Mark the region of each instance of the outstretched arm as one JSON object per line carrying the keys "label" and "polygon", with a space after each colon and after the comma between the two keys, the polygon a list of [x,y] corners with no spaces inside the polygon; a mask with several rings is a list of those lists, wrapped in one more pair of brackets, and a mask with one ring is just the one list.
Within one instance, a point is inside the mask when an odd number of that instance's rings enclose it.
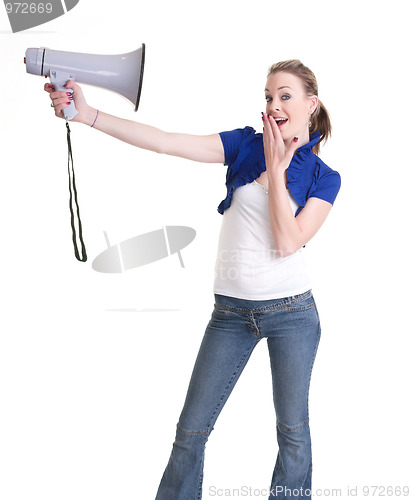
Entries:
{"label": "outstretched arm", "polygon": [[[134,146],[163,154],[167,154],[205,163],[224,163],[224,149],[219,134],[215,134],[202,136],[176,133],[169,133],[154,127],[110,115],[100,111],[97,117],[97,110],[89,106],[85,99],[80,86],[73,81],[68,81],[66,87],[73,90],[73,97],[79,114],[73,120],[90,126],[94,123],[93,128]],[[56,91],[46,83],[45,88],[53,102],[56,116],[63,118],[62,110],[68,105],[68,97],[66,92]]]}

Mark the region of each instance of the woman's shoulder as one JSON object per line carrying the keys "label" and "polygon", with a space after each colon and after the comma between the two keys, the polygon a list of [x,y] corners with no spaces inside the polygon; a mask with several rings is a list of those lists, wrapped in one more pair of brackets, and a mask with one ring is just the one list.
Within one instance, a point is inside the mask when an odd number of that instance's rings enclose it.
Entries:
{"label": "woman's shoulder", "polygon": [[225,156],[225,164],[229,166],[239,161],[242,161],[251,154],[253,157],[261,157],[263,154],[263,149],[262,134],[256,132],[254,128],[250,126],[236,129],[230,131],[220,132],[220,136],[223,144]]}
{"label": "woman's shoulder", "polygon": [[338,171],[333,169],[326,164],[322,159],[316,155],[316,161],[315,184],[312,188],[313,189],[309,196],[315,196],[323,199],[333,204],[341,186],[341,177]]}
{"label": "woman's shoulder", "polygon": [[262,133],[258,134],[253,127],[249,126],[244,127],[235,129],[221,132],[218,134],[222,137],[223,142],[240,144],[244,141],[248,139],[248,140],[259,137],[262,137]]}
{"label": "woman's shoulder", "polygon": [[317,168],[316,176],[318,181],[322,179],[329,181],[337,182],[337,181],[341,182],[341,177],[338,171],[332,168],[325,163],[321,158],[315,155],[315,161]]}

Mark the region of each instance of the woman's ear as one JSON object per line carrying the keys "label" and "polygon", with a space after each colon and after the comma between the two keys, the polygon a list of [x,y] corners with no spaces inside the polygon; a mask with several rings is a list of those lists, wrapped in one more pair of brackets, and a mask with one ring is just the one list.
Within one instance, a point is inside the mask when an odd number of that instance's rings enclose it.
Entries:
{"label": "woman's ear", "polygon": [[309,114],[313,114],[317,108],[319,104],[319,101],[318,96],[312,95],[313,96],[309,96]]}

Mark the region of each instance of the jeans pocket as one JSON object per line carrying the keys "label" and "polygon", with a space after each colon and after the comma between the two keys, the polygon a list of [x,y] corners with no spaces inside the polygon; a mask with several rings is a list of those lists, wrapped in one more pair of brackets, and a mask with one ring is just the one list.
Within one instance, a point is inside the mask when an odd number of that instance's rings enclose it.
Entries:
{"label": "jeans pocket", "polygon": [[223,305],[215,304],[212,314],[213,317],[227,317],[231,315],[237,315],[238,313],[230,308],[227,307]]}
{"label": "jeans pocket", "polygon": [[316,306],[315,301],[313,295],[311,291],[292,297],[284,306],[284,310],[293,311],[302,311],[317,307]]}
{"label": "jeans pocket", "polygon": [[236,310],[227,306],[223,304],[216,303],[214,307],[211,317],[211,322],[222,325],[222,324],[227,325],[231,324],[236,325],[242,323],[244,320],[244,316],[240,310]]}

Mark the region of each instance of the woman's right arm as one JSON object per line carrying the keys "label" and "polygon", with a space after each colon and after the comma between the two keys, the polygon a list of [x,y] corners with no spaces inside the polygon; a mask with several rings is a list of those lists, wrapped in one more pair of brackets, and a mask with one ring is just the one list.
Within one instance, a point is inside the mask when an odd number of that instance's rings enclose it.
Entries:
{"label": "woman's right arm", "polygon": [[[79,85],[70,80],[65,87],[73,90],[73,96],[78,114],[72,121],[83,123],[90,126],[94,123],[93,128],[134,146],[162,154],[166,154],[206,163],[224,163],[224,151],[222,142],[219,134],[207,135],[203,136],[177,133],[169,133],[151,126],[113,116],[100,111],[97,117],[97,110],[89,106],[86,101]],[[63,117],[62,111],[67,105],[68,99],[65,92],[55,91],[46,84],[45,88],[53,102],[56,116]]]}

